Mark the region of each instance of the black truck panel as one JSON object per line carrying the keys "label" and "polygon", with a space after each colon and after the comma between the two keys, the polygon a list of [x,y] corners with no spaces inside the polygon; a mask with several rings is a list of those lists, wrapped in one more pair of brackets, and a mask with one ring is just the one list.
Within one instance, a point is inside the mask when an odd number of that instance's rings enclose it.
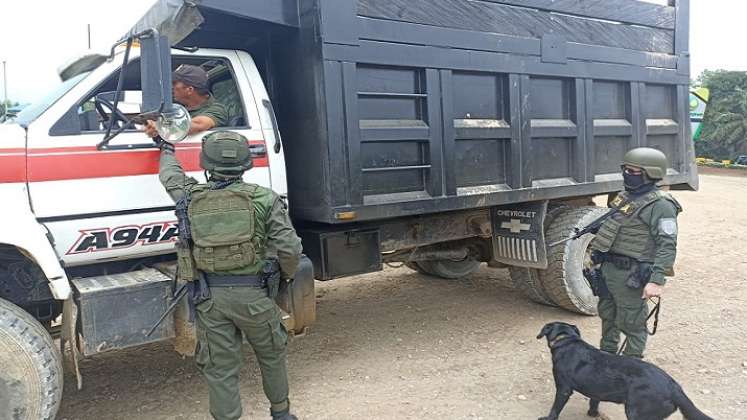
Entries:
{"label": "black truck panel", "polygon": [[206,22],[180,45],[246,49],[252,53],[262,69],[273,98],[285,147],[292,212],[295,220],[326,223],[372,220],[522,202],[602,194],[620,189],[619,162],[627,149],[639,146],[657,147],[669,156],[671,168],[665,182],[671,185],[697,187],[687,105],[689,82],[687,0],[671,1],[668,6],[633,0],[286,0],[269,7],[263,1],[205,0],[197,5]]}

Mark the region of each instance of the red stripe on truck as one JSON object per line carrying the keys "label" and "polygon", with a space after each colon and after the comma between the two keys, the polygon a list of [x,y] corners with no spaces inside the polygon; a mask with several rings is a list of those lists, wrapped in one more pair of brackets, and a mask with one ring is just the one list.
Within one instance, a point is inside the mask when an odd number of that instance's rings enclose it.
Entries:
{"label": "red stripe on truck", "polygon": [[24,182],[26,178],[26,168],[25,149],[0,149],[0,183]]}
{"label": "red stripe on truck", "polygon": [[[0,149],[0,182],[37,182],[146,175],[159,174],[159,151],[154,149],[100,151],[91,145],[90,147],[80,147],[29,149],[27,157],[21,149]],[[184,170],[188,172],[203,171],[199,163],[200,145],[178,145],[176,149],[177,156]],[[254,158],[254,168],[269,167],[268,157]],[[251,144],[264,144],[264,141],[252,141]]]}

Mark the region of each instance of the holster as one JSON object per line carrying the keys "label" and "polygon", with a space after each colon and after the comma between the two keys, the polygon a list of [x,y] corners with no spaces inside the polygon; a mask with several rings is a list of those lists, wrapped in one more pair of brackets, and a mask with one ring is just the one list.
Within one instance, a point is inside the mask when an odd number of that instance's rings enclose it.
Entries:
{"label": "holster", "polygon": [[626,281],[626,286],[635,289],[640,289],[644,288],[649,281],[650,277],[652,273],[653,264],[646,262],[637,262],[637,266],[630,274]]}
{"label": "holster", "polygon": [[206,281],[203,273],[199,272],[197,278],[193,281],[187,283],[188,290],[187,295],[190,311],[190,321],[194,321],[196,306],[212,298],[211,297],[210,289]]}
{"label": "holster", "polygon": [[281,274],[279,262],[276,258],[269,258],[265,263],[262,269],[262,276],[266,283],[268,291],[269,298],[273,300],[278,296],[281,282]]}
{"label": "holster", "polygon": [[610,293],[605,280],[602,274],[600,269],[596,268],[590,269],[584,269],[583,274],[589,283],[592,290],[593,295],[602,298],[606,298],[610,297]]}

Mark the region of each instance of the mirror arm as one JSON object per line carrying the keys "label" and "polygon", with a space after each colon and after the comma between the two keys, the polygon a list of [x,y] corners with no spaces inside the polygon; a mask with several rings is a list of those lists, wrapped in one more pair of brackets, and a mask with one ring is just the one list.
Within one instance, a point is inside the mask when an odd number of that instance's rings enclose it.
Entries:
{"label": "mirror arm", "polygon": [[125,70],[129,60],[129,56],[134,38],[130,36],[127,40],[127,44],[122,65],[120,71],[116,92],[115,93],[112,113],[104,139],[97,145],[97,149],[101,150],[106,148],[110,140],[123,131],[129,124],[122,127],[116,131],[114,135],[111,135],[111,130],[113,125],[117,120],[118,116],[116,113],[120,95],[123,87],[125,75]]}

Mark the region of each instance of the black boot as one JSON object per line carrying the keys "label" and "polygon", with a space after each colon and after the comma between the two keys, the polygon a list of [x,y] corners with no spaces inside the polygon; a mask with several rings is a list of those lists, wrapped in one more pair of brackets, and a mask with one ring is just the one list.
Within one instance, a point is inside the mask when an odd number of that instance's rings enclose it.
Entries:
{"label": "black boot", "polygon": [[290,413],[289,409],[287,409],[287,410],[279,412],[273,412],[271,411],[272,420],[298,420],[298,418],[294,415]]}

